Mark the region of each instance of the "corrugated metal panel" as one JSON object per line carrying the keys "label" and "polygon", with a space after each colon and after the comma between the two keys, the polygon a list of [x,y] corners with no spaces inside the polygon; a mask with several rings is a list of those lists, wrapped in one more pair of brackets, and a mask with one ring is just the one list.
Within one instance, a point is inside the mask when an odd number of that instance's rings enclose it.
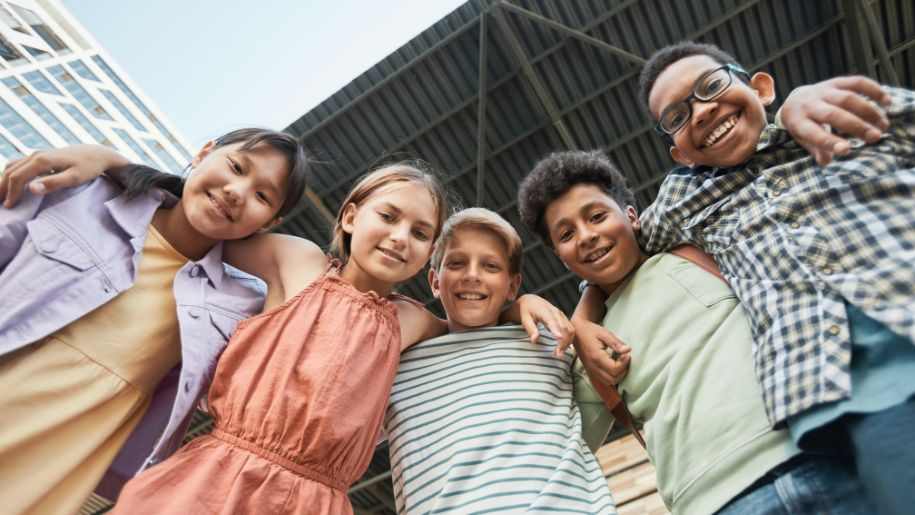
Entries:
{"label": "corrugated metal panel", "polygon": [[[514,210],[517,183],[537,160],[551,150],[566,148],[604,148],[626,174],[642,208],[650,202],[671,163],[666,147],[654,135],[636,100],[638,65],[493,3],[477,0],[465,4],[293,123],[287,130],[300,136],[325,159],[311,184],[333,212],[357,177],[383,162],[418,155],[443,172],[447,185],[466,206],[476,198],[479,18],[482,11],[503,10],[504,30],[492,14],[488,26],[485,203],[506,215]],[[866,68],[855,64],[850,51],[848,20],[843,16],[843,0],[696,0],[688,3],[659,0],[607,2],[530,0],[512,3],[639,56],[646,56],[660,47],[684,39],[712,42],[732,51],[748,68],[772,72],[780,99],[794,86]],[[901,83],[912,86],[915,70],[915,8],[907,0],[883,0],[862,3],[874,12]],[[533,246],[526,267],[525,290],[541,291],[571,309],[575,299],[575,281],[555,281],[561,274],[551,253]],[[309,210],[282,228],[326,245],[330,228],[316,213]],[[511,46],[517,40],[545,95],[558,112],[553,120]],[[408,293],[428,292],[423,275],[401,289]],[[878,77],[887,80],[874,54]]]}

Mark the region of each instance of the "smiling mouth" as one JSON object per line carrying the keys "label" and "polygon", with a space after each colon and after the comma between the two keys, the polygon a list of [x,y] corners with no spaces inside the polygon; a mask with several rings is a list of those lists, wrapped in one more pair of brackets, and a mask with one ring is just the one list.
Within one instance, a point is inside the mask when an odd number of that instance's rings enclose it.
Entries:
{"label": "smiling mouth", "polygon": [[406,259],[398,253],[389,249],[381,248],[379,246],[378,250],[385,255],[394,260],[405,263]]}
{"label": "smiling mouth", "polygon": [[609,253],[613,246],[606,246],[593,251],[585,256],[582,262],[588,264],[593,263],[605,256]]}
{"label": "smiling mouth", "polygon": [[223,202],[213,195],[208,192],[206,194],[208,198],[217,211],[230,222],[234,222],[234,221],[227,208]]}
{"label": "smiling mouth", "polygon": [[740,117],[740,113],[736,113],[724,119],[715,129],[713,129],[706,137],[702,144],[701,148],[710,147],[720,140],[732,130],[736,125]]}
{"label": "smiling mouth", "polygon": [[468,300],[473,301],[480,300],[484,300],[489,297],[481,293],[468,292],[458,293],[454,296],[460,300]]}

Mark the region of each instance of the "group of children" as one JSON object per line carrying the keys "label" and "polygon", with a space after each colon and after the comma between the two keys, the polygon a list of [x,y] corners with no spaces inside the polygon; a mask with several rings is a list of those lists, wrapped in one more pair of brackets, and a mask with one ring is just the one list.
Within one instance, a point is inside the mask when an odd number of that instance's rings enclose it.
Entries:
{"label": "group of children", "polygon": [[[810,115],[785,103],[781,120],[793,133],[768,123],[764,107],[774,99],[773,78],[763,73],[751,75],[719,48],[686,42],[659,50],[642,70],[642,99],[680,167],[665,178],[656,201],[639,216],[623,176],[598,152],[570,151],[552,154],[536,164],[518,191],[522,220],[587,286],[572,321],[540,298],[519,294],[523,246],[516,230],[496,213],[477,207],[449,214],[445,193],[434,177],[412,162],[386,166],[359,180],[340,207],[329,254],[302,238],[266,233],[301,197],[308,160],[298,142],[284,134],[260,130],[237,130],[202,148],[185,179],[130,164],[108,148],[80,147],[41,153],[8,166],[0,190],[10,200],[38,170],[61,171],[28,186],[33,192],[65,177],[89,182],[41,196],[27,191],[17,205],[0,211],[0,496],[11,513],[74,513],[94,487],[119,497],[113,513],[351,513],[346,491],[367,469],[379,432],[388,436],[397,511],[615,513],[614,501],[592,451],[609,430],[610,414],[580,400],[595,397],[587,381],[575,381],[574,354],[554,351],[574,342],[580,362],[600,391],[630,368],[618,387],[634,417],[642,424],[663,501],[673,513],[904,513],[911,504],[915,456],[907,443],[915,407],[915,93],[889,87],[888,127],[882,136],[854,140],[825,167],[793,139]],[[448,316],[443,322],[393,289],[430,263],[429,284]],[[215,430],[178,449],[197,401],[206,392]]]}

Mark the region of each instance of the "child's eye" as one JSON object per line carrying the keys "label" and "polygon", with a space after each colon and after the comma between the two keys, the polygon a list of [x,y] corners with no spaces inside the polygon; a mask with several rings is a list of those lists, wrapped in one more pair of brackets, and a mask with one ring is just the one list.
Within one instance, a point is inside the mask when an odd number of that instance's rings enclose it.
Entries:
{"label": "child's eye", "polygon": [[379,211],[378,213],[382,220],[387,221],[385,222],[390,222],[394,220],[394,216],[390,213],[383,211]]}
{"label": "child's eye", "polygon": [[256,195],[259,200],[269,206],[271,203],[269,198],[265,193],[261,192],[257,192]]}
{"label": "child's eye", "polygon": [[569,241],[574,233],[571,231],[564,231],[559,234],[559,241],[564,242]]}
{"label": "child's eye", "polygon": [[413,233],[416,238],[421,241],[428,241],[430,238],[428,234],[420,230],[417,230],[413,232]]}
{"label": "child's eye", "polygon": [[591,222],[594,223],[598,223],[602,221],[606,218],[606,212],[598,212],[591,215]]}
{"label": "child's eye", "polygon": [[463,266],[463,262],[461,261],[450,261],[445,264],[447,268],[452,270],[456,270]]}
{"label": "child's eye", "polygon": [[495,263],[488,263],[484,265],[487,270],[491,272],[497,272],[501,271],[501,267],[497,264]]}
{"label": "child's eye", "polygon": [[236,175],[241,175],[242,173],[242,169],[239,163],[234,160],[230,158],[227,158],[233,171]]}

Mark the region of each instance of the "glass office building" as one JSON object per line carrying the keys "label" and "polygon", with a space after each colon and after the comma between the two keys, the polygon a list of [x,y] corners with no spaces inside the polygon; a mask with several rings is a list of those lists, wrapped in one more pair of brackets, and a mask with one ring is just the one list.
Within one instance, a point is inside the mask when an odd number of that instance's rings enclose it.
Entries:
{"label": "glass office building", "polygon": [[178,172],[192,158],[187,145],[152,102],[145,96],[76,19],[56,0],[0,0],[0,170],[9,161],[40,149],[58,147],[76,143],[95,143],[110,146],[133,160],[167,171]]}

